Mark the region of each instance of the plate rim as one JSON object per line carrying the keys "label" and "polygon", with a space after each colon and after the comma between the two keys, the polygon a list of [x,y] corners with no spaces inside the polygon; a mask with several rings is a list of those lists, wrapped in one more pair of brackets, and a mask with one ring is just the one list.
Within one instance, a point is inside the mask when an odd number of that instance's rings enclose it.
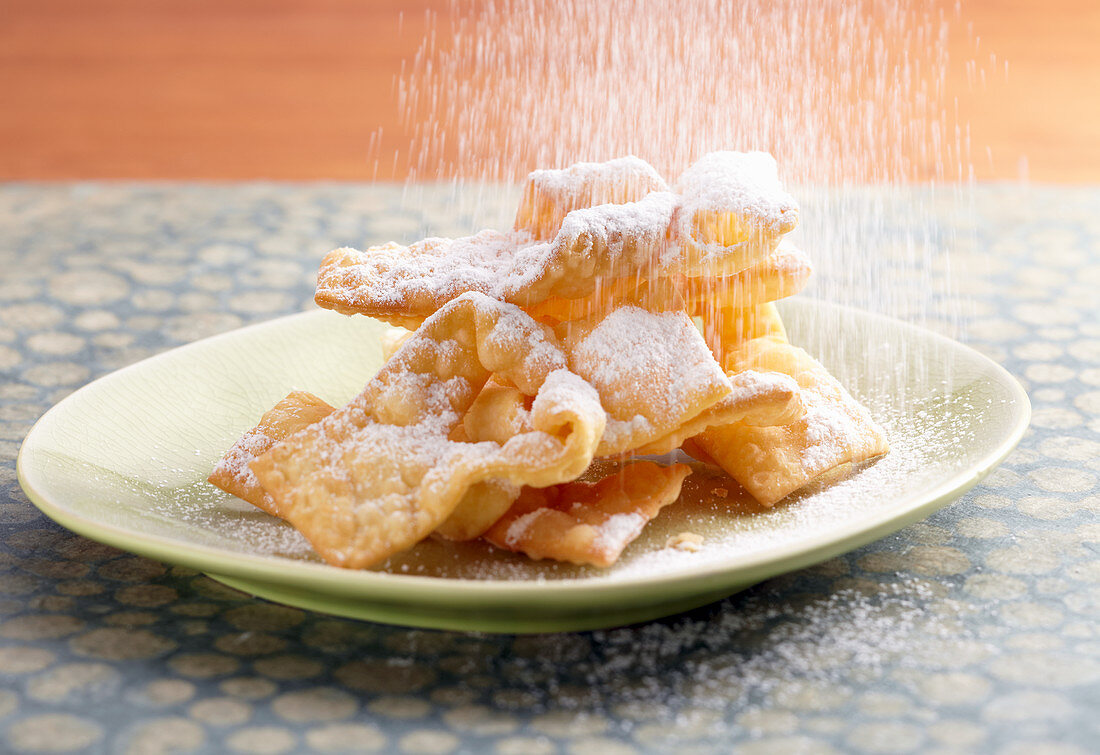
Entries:
{"label": "plate rim", "polygon": [[582,576],[548,580],[507,580],[428,576],[349,569],[277,556],[237,552],[137,531],[99,521],[76,512],[54,501],[34,484],[37,472],[30,463],[39,436],[71,403],[118,380],[154,360],[175,359],[218,340],[238,337],[249,331],[281,327],[285,323],[329,314],[324,309],[298,312],[224,332],[170,349],[92,380],[47,410],[31,427],[20,446],[16,466],[18,480],[26,496],[45,515],[75,533],[118,548],[169,563],[248,580],[307,586],[317,589],[411,599],[457,595],[495,600],[530,595],[535,585],[540,598],[594,597],[602,594],[664,589],[686,581],[711,582],[743,572],[762,570],[795,559],[803,560],[840,544],[866,537],[865,543],[895,531],[916,518],[928,514],[967,491],[999,465],[1018,444],[1030,425],[1031,403],[1021,383],[1001,365],[970,346],[936,332],[893,317],[811,297],[798,296],[795,306],[820,307],[890,324],[953,349],[961,349],[992,372],[1011,395],[1015,423],[1001,441],[964,469],[955,473],[902,507],[890,506],[812,537],[777,543],[747,554],[736,554],[696,567],[689,566],[658,574],[643,574],[605,579]]}

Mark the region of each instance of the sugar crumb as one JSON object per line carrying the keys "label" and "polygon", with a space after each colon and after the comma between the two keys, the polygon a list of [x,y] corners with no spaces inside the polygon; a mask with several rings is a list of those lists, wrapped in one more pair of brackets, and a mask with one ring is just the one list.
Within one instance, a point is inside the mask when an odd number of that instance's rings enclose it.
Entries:
{"label": "sugar crumb", "polygon": [[688,531],[684,531],[668,538],[665,547],[688,552],[697,552],[701,550],[704,539],[701,535]]}

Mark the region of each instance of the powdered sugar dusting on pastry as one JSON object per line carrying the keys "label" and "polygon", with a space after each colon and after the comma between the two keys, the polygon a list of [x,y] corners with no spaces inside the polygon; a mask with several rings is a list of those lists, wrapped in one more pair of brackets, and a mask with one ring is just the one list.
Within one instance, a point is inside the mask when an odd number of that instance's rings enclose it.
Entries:
{"label": "powdered sugar dusting on pastry", "polygon": [[812,474],[824,471],[835,465],[835,460],[844,449],[860,448],[883,436],[883,431],[874,421],[867,409],[856,401],[842,387],[838,392],[827,387],[821,391],[802,391],[805,413],[801,420],[805,425],[805,437],[808,445],[801,451],[800,460],[802,467]]}
{"label": "powdered sugar dusting on pastry", "polygon": [[228,476],[242,489],[250,489],[258,486],[258,482],[248,465],[257,455],[265,451],[277,441],[267,434],[262,427],[256,427],[247,431],[216,464],[211,476]]}
{"label": "powdered sugar dusting on pastry", "polygon": [[601,277],[643,272],[659,258],[678,199],[670,192],[652,192],[637,201],[580,208],[567,214],[552,241],[536,241],[527,231],[500,232],[486,229],[474,235],[455,239],[429,238],[406,247],[392,243],[360,251],[344,247],[329,253],[321,264],[315,300],[321,306],[349,314],[425,316],[465,292],[479,292],[499,300],[530,305],[552,296],[577,297],[592,293]]}
{"label": "powdered sugar dusting on pastry", "polygon": [[602,550],[621,549],[625,543],[629,543],[636,538],[649,520],[640,514],[632,512],[614,514],[610,516],[600,524],[596,531],[595,547]]}
{"label": "powdered sugar dusting on pastry", "polygon": [[597,390],[608,416],[608,424],[598,452],[602,455],[619,454],[645,445],[672,432],[731,393],[732,387],[689,317],[682,312],[654,313],[635,306],[624,306],[613,311],[586,331],[570,337],[570,367]]}
{"label": "powdered sugar dusting on pastry", "polygon": [[498,298],[511,301],[523,296],[535,284],[551,276],[561,278],[560,283],[551,281],[537,297],[527,297],[524,303],[533,304],[551,294],[569,296],[589,292],[595,288],[592,272],[602,275],[623,274],[644,275],[659,257],[678,199],[670,192],[651,192],[641,200],[620,204],[605,204],[574,210],[566,215],[553,243],[534,243],[516,248],[511,263],[498,280],[491,293]]}
{"label": "powdered sugar dusting on pastry", "polygon": [[556,192],[573,191],[587,183],[590,184],[597,179],[612,185],[621,185],[632,182],[645,183],[650,191],[657,191],[668,189],[665,181],[649,163],[633,155],[629,155],[604,162],[578,162],[564,169],[540,169],[532,171],[528,176],[528,180],[535,186],[536,190]]}
{"label": "powdered sugar dusting on pastry", "polygon": [[812,272],[813,266],[810,257],[803,251],[784,238],[766,262],[788,277],[792,278],[802,275],[808,275]]}
{"label": "powdered sugar dusting on pastry", "polygon": [[797,221],[798,205],[792,196],[784,191],[778,177],[777,164],[773,156],[765,152],[744,152],[720,151],[707,154],[692,165],[680,176],[676,187],[684,201],[683,211],[686,219],[698,212],[731,213],[773,233],[783,233],[793,229]]}
{"label": "powdered sugar dusting on pastry", "polygon": [[392,242],[362,251],[348,248],[338,249],[326,256],[319,273],[316,299],[321,306],[329,306],[332,301],[352,307],[371,307],[380,311],[407,311],[431,313],[442,303],[463,293],[473,291],[490,294],[511,265],[515,249],[531,243],[531,237],[527,233],[484,230],[472,236],[451,239],[432,237],[405,247]]}
{"label": "powdered sugar dusting on pastry", "polygon": [[[604,390],[615,390],[623,375],[630,375],[638,384],[663,385],[669,387],[660,405],[671,414],[677,412],[686,399],[684,381],[677,379],[678,375],[689,374],[702,367],[712,381],[728,386],[728,381],[718,368],[709,369],[710,353],[692,322],[681,312],[653,313],[635,306],[625,306],[614,311],[601,321],[574,349],[575,359],[594,366],[584,374],[604,394]],[[637,403],[630,395],[612,397],[624,403]]]}
{"label": "powdered sugar dusting on pastry", "polygon": [[508,547],[516,547],[518,543],[522,540],[532,525],[543,513],[544,509],[536,509],[519,517],[509,526],[506,534],[505,541]]}
{"label": "powdered sugar dusting on pastry", "polygon": [[730,376],[730,382],[734,391],[742,400],[749,401],[756,397],[774,392],[779,387],[793,393],[798,393],[798,384],[794,379],[781,373],[773,372],[764,372],[748,369],[736,373]]}
{"label": "powdered sugar dusting on pastry", "polygon": [[304,391],[294,390],[262,416],[257,426],[246,432],[228,451],[215,467],[208,479],[214,485],[271,513],[277,513],[269,496],[265,494],[249,465],[257,456],[265,452],[281,439],[323,419],[333,411],[333,407],[314,395]]}
{"label": "powdered sugar dusting on pastry", "polygon": [[678,201],[677,196],[668,191],[650,192],[641,200],[620,204],[602,204],[575,210],[567,215],[563,221],[560,236],[567,240],[584,235],[599,235],[610,239],[623,238],[651,238],[664,235]]}

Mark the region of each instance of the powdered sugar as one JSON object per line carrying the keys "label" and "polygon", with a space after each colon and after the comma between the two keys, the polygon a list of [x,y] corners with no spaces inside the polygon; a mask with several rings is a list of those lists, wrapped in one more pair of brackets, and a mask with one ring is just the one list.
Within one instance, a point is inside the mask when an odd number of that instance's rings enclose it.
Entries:
{"label": "powdered sugar", "polygon": [[651,192],[638,201],[585,207],[568,213],[553,241],[536,241],[527,231],[502,232],[487,230],[460,239],[429,238],[404,248],[393,243],[361,251],[345,248],[330,253],[323,262],[318,278],[316,299],[319,304],[342,311],[411,316],[430,314],[442,304],[466,292],[479,292],[498,300],[530,304],[554,295],[583,296],[594,290],[598,277],[643,272],[659,258],[678,199],[670,192]]}
{"label": "powdered sugar", "polygon": [[791,229],[797,217],[798,206],[794,198],[784,191],[778,177],[776,160],[771,154],[757,151],[753,152],[720,151],[707,154],[684,171],[677,181],[677,190],[683,196],[683,216],[688,220],[697,212],[729,213],[746,218],[752,224],[761,226],[776,233]]}
{"label": "powdered sugar", "polygon": [[392,243],[364,250],[342,249],[334,253],[336,264],[325,261],[319,275],[317,293],[319,301],[325,296],[346,297],[354,304],[397,309],[412,301],[427,306],[473,291],[491,295],[512,264],[515,250],[532,242],[528,233],[484,230],[474,235],[453,239],[432,237],[405,247]]}
{"label": "powdered sugar", "polygon": [[526,534],[528,530],[536,520],[542,516],[544,509],[536,509],[525,514],[519,517],[509,526],[506,534],[505,541],[508,547],[515,548]]}
{"label": "powdered sugar", "polygon": [[798,393],[798,384],[794,379],[782,373],[770,372],[765,373],[754,370],[743,370],[730,376],[730,381],[736,394],[745,401],[750,401],[755,397],[773,393],[778,388],[782,388],[792,393]]}
{"label": "powdered sugar", "polygon": [[645,183],[653,190],[663,190],[667,188],[664,180],[649,163],[633,155],[629,155],[604,162],[578,162],[565,169],[540,169],[531,172],[528,177],[538,191],[559,192],[573,191],[579,185],[590,183],[596,179],[606,180],[610,184]]}
{"label": "powdered sugar", "polygon": [[559,236],[566,239],[595,234],[612,239],[628,238],[649,239],[664,235],[678,201],[677,195],[665,191],[648,193],[642,200],[620,204],[604,204],[574,210],[564,218]]}
{"label": "powdered sugar", "polygon": [[[680,312],[655,313],[633,306],[624,306],[608,315],[574,347],[574,362],[585,365],[583,376],[596,386],[605,402],[615,404],[647,404],[646,411],[649,418],[682,415],[687,400],[700,389],[699,383],[730,385],[715,363],[706,345],[692,321]],[[666,386],[668,390],[653,401],[639,401],[637,396],[655,386]],[[689,381],[686,376],[699,376]]]}
{"label": "powdered sugar", "polygon": [[813,266],[809,256],[785,239],[780,242],[778,246],[768,259],[767,263],[776,268],[785,278],[797,278],[804,275],[808,275],[812,272]]}
{"label": "powdered sugar", "polygon": [[226,455],[221,458],[215,466],[212,474],[230,474],[242,488],[251,488],[259,485],[248,464],[259,454],[267,450],[275,441],[260,428],[256,426],[245,433]]}
{"label": "powdered sugar", "polygon": [[800,465],[812,475],[822,472],[833,466],[843,450],[864,445],[867,426],[872,426],[873,421],[868,413],[850,398],[840,405],[828,403],[813,392],[802,392],[805,411],[802,421],[805,427],[805,437],[807,444],[800,454]]}
{"label": "powdered sugar", "polygon": [[648,521],[646,517],[636,512],[612,514],[596,528],[596,537],[594,545],[597,550],[617,550],[622,547],[624,543],[629,543],[642,531]]}

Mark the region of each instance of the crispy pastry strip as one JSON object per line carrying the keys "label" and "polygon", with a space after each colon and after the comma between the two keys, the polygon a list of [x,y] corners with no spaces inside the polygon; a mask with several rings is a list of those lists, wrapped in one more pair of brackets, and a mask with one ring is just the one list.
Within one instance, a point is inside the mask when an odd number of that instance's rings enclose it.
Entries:
{"label": "crispy pastry strip", "polygon": [[[609,420],[597,451],[597,456],[614,456],[627,453],[662,454],[677,448],[682,441],[698,434],[708,427],[742,420],[755,425],[785,423],[802,414],[796,383],[783,374],[748,371],[727,379],[691,320],[682,312],[655,313],[631,306],[619,308],[605,317],[560,327],[573,370],[596,388]],[[499,440],[527,425],[522,392],[502,386],[484,392],[466,416],[465,429],[470,438]]]}
{"label": "crispy pastry strip", "polygon": [[628,156],[601,163],[585,162],[575,164],[566,169],[533,171],[527,177],[514,225],[515,229],[529,232],[533,238],[541,240],[553,238],[558,232],[565,217],[574,210],[606,204],[623,204],[640,200],[653,191],[668,191],[668,186],[652,166],[637,157]]}
{"label": "crispy pastry strip", "polygon": [[466,292],[480,292],[492,298],[529,307],[551,297],[578,298],[591,294],[602,280],[653,267],[662,250],[677,198],[668,192],[652,192],[636,202],[603,205],[575,210],[567,215],[552,241],[535,241],[526,231],[501,232],[486,230],[472,236],[455,239],[429,238],[406,247],[391,243],[361,251],[348,248],[337,249],[324,257],[319,272],[315,301],[319,306],[348,314],[358,313],[383,318],[399,325],[431,314],[445,303]]}
{"label": "crispy pastry strip", "polygon": [[685,277],[678,279],[678,287],[681,293],[685,310],[694,316],[721,309],[747,309],[798,294],[806,285],[812,273],[812,264],[808,256],[792,244],[785,240],[780,242],[777,249],[746,269],[736,274],[712,278],[706,277]]}
{"label": "crispy pastry strip", "polygon": [[841,464],[866,460],[887,452],[889,448],[884,432],[874,421],[867,410],[848,393],[821,363],[787,341],[773,306],[744,316],[739,320],[749,339],[724,343],[726,365],[734,368],[773,371],[790,375],[797,382],[804,413],[792,422],[774,426],[755,426],[743,421],[709,428],[694,439],[697,445],[762,504],[771,505]]}
{"label": "crispy pastry strip", "polygon": [[733,390],[729,395],[664,436],[633,449],[630,453],[657,455],[670,452],[708,428],[726,425],[737,422],[748,426],[761,427],[786,424],[801,416],[804,412],[798,385],[788,376],[775,372],[761,372],[747,370],[728,376]]}
{"label": "crispy pastry strip", "polygon": [[662,439],[732,393],[732,386],[689,317],[683,312],[654,313],[627,305],[602,318],[562,327],[571,368],[595,388],[608,417],[607,425],[597,451],[598,456],[618,455]]}
{"label": "crispy pastry strip", "polygon": [[207,480],[225,491],[240,498],[269,513],[278,516],[276,503],[264,492],[248,464],[257,456],[265,452],[278,442],[327,416],[334,411],[333,407],[311,393],[296,390],[292,392],[264,414],[256,427],[248,431],[231,447],[217,464]]}
{"label": "crispy pastry strip", "polygon": [[[273,515],[278,516],[274,500],[263,491],[249,466],[256,456],[266,451],[278,441],[322,419],[335,409],[308,392],[294,391],[263,415],[258,426],[250,430],[236,442],[219,462],[208,479],[211,483]],[[508,510],[519,494],[520,487],[504,480],[485,480],[470,487],[451,514],[432,534],[451,540],[469,540],[479,536]],[[506,435],[499,435],[501,445],[516,434],[531,430],[529,422]],[[384,340],[383,349],[387,360],[400,344]],[[502,425],[483,409],[482,420],[491,424]],[[402,344],[412,333],[400,329],[400,340]]]}
{"label": "crispy pastry strip", "polygon": [[664,507],[677,499],[684,479],[690,472],[690,467],[684,464],[664,466],[651,462],[634,462],[596,482],[571,482],[541,489],[525,488],[516,502],[485,534],[485,538],[496,547],[525,554],[535,559],[544,558],[603,567],[611,566],[624,550],[641,532],[644,526]]}
{"label": "crispy pastry strip", "polygon": [[[606,419],[594,389],[567,369],[565,357],[551,332],[517,308],[477,294],[465,294],[429,318],[352,401],[320,422],[276,444],[252,462],[251,469],[282,515],[304,534],[328,563],[362,569],[415,544],[445,522],[472,486],[492,478],[541,487],[576,478],[590,463]],[[455,442],[449,438],[492,372],[500,375],[534,398],[530,411],[532,430],[513,437],[503,444]]]}
{"label": "crispy pastry strip", "polygon": [[691,166],[680,176],[676,188],[682,199],[673,222],[672,235],[674,243],[668,247],[661,263],[664,271],[692,276],[736,274],[763,258],[776,248],[782,235],[794,229],[798,222],[798,205],[780,184],[775,158],[764,152],[714,152],[706,155]]}
{"label": "crispy pastry strip", "polygon": [[381,333],[380,342],[382,350],[382,359],[384,363],[390,359],[412,336],[416,328],[410,329],[398,326],[392,326]]}
{"label": "crispy pastry strip", "polygon": [[506,513],[520,495],[521,487],[505,480],[491,479],[476,483],[469,488],[451,514],[432,532],[433,536],[446,540],[464,541],[478,538]]}
{"label": "crispy pastry strip", "polygon": [[662,278],[648,280],[637,275],[631,275],[611,280],[605,281],[592,293],[584,297],[573,299],[551,297],[535,305],[525,308],[532,316],[541,321],[555,324],[603,317],[616,309],[626,306],[636,306],[652,312],[677,311],[687,311],[687,304],[681,291],[682,283],[672,278]]}
{"label": "crispy pastry strip", "polygon": [[743,271],[732,275],[716,277],[697,277],[675,276],[650,280],[634,275],[605,282],[589,296],[576,299],[552,297],[525,309],[536,319],[551,322],[570,322],[596,316],[626,305],[635,305],[655,312],[681,309],[694,317],[715,309],[744,309],[791,296],[802,291],[812,273],[812,265],[807,255],[784,239],[775,251]]}

